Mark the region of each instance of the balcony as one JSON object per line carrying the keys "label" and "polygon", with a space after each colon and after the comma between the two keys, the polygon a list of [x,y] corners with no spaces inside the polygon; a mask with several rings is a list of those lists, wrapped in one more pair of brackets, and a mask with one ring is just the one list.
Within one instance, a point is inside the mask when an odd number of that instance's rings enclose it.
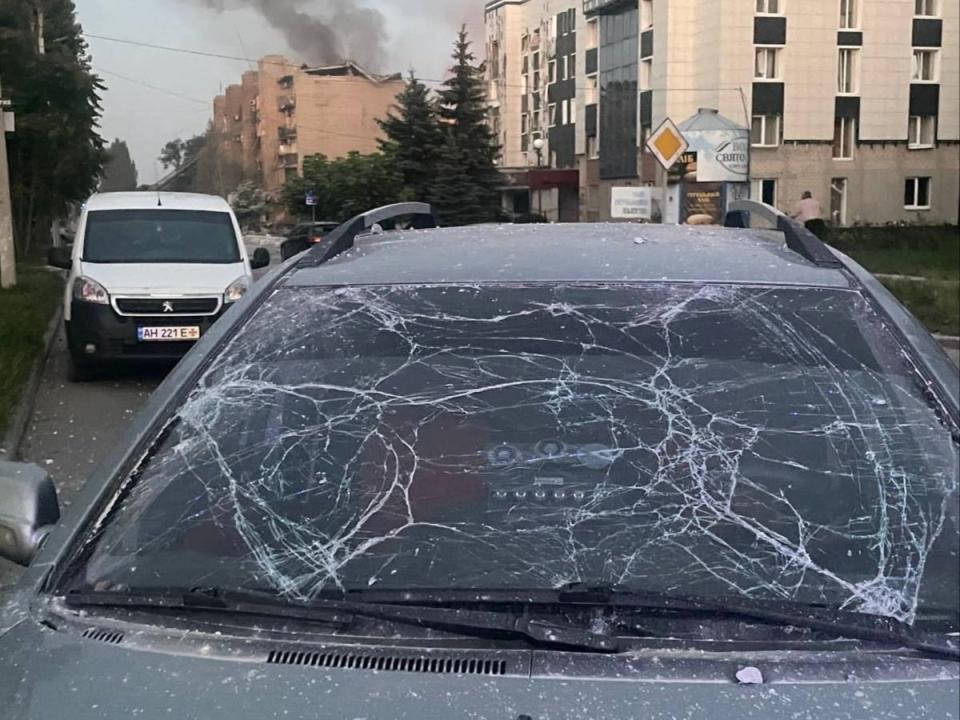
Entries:
{"label": "balcony", "polygon": [[282,145],[281,149],[281,153],[279,157],[279,166],[286,169],[297,169],[299,165],[299,156],[294,153],[284,153],[284,148]]}
{"label": "balcony", "polygon": [[298,149],[296,143],[287,143],[279,145],[279,154],[283,156],[290,155],[294,156],[295,158],[298,157]]}
{"label": "balcony", "polygon": [[292,112],[296,107],[296,99],[292,96],[281,96],[278,100],[278,109],[280,112],[287,113]]}
{"label": "balcony", "polygon": [[295,127],[291,128],[287,127],[280,127],[278,130],[278,138],[281,144],[287,145],[288,144],[294,144],[297,139],[297,130]]}

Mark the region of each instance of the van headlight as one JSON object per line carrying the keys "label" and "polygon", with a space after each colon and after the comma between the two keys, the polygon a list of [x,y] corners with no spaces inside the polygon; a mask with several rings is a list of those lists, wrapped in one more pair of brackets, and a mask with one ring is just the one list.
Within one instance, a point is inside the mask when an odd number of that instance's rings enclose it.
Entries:
{"label": "van headlight", "polygon": [[224,304],[230,304],[235,303],[241,300],[250,288],[250,281],[247,276],[239,278],[229,285],[224,294]]}
{"label": "van headlight", "polygon": [[76,278],[73,287],[73,298],[76,300],[96,304],[109,305],[110,302],[109,295],[103,286],[91,279],[86,277],[81,276]]}

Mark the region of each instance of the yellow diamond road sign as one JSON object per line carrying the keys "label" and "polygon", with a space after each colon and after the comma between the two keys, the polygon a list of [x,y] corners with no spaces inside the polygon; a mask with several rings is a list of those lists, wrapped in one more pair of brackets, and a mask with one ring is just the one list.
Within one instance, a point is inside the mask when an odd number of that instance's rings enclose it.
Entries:
{"label": "yellow diamond road sign", "polygon": [[668,117],[649,138],[647,142],[647,147],[665,169],[669,170],[681,156],[685,153],[689,146],[682,134]]}

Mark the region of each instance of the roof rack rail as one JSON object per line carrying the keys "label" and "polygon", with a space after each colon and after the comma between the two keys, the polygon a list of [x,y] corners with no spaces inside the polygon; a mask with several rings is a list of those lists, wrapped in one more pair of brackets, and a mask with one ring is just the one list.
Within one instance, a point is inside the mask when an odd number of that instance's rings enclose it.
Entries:
{"label": "roof rack rail", "polygon": [[301,262],[302,266],[317,266],[327,262],[353,248],[357,237],[369,232],[377,225],[407,217],[411,218],[413,229],[422,229],[438,227],[431,205],[418,202],[407,202],[383,206],[363,213],[342,224],[328,235],[328,242],[323,243],[324,251],[310,252]]}
{"label": "roof rack rail", "polygon": [[784,234],[788,248],[821,267],[843,267],[842,261],[837,258],[826,244],[801,224],[770,205],[755,200],[736,200],[731,202],[723,224],[729,228],[750,228],[750,214],[756,214],[773,223],[779,231]]}

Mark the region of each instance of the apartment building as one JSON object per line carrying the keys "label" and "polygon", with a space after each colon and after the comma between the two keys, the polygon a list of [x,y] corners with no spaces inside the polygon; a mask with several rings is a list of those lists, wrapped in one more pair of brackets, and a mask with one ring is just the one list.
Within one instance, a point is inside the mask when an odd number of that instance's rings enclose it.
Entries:
{"label": "apartment building", "polygon": [[545,211],[553,219],[560,218],[562,185],[576,172],[580,219],[610,219],[612,188],[661,184],[662,171],[644,146],[647,137],[667,116],[679,124],[706,106],[749,129],[751,194],[788,210],[806,189],[815,193],[837,224],[903,222],[932,223],[957,222],[960,187],[960,14],[956,0],[493,0],[486,5],[490,121],[501,142],[505,172],[514,180],[514,198],[526,185],[532,198],[546,193]]}
{"label": "apartment building", "polygon": [[214,102],[214,127],[218,132],[221,173],[257,182],[268,194],[276,194],[288,179],[302,172],[304,158],[321,153],[332,159],[342,157],[353,151],[365,154],[377,152],[382,134],[377,121],[385,117],[405,85],[401,75],[374,75],[353,63],[315,68],[294,64],[279,54],[261,58],[257,70],[244,73],[240,85],[231,85]]}

